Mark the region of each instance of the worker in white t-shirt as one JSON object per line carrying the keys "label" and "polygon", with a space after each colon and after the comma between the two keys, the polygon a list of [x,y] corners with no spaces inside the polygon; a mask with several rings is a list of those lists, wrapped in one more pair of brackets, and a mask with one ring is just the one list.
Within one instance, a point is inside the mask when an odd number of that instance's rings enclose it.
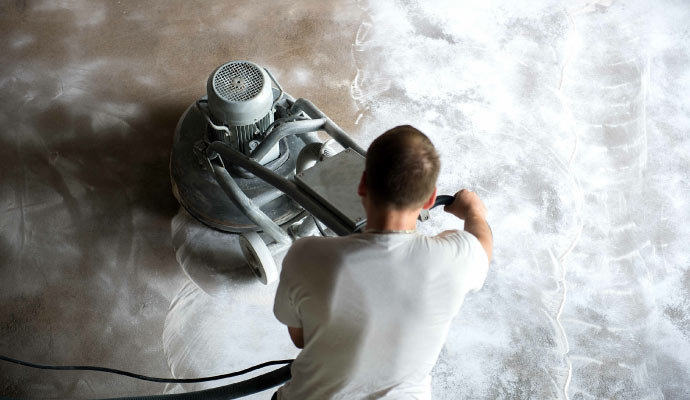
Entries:
{"label": "worker in white t-shirt", "polygon": [[273,396],[279,400],[338,399],[430,399],[430,373],[444,344],[452,320],[459,310],[467,292],[480,289],[486,277],[492,250],[492,235],[486,220],[486,208],[478,196],[467,189],[458,192],[453,203],[445,207],[446,211],[465,221],[464,231],[447,231],[435,236],[425,236],[414,231],[420,210],[430,208],[436,199],[436,182],[440,166],[439,157],[427,136],[411,126],[398,126],[378,137],[368,149],[365,170],[358,189],[367,215],[367,223],[365,232],[343,237],[307,237],[296,241],[285,256],[273,310],[278,320],[287,325],[289,334],[296,346],[303,349],[291,366],[292,378]]}

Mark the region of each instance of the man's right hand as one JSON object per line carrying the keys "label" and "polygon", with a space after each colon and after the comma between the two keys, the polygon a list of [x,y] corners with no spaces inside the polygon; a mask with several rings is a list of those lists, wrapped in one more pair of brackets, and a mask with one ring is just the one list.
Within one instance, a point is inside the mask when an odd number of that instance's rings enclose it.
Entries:
{"label": "man's right hand", "polygon": [[465,225],[464,230],[470,233],[476,237],[484,249],[490,262],[492,256],[493,236],[490,228],[486,220],[487,208],[477,194],[467,189],[461,189],[455,196],[454,202],[444,207],[444,211],[448,212],[465,221]]}
{"label": "man's right hand", "polygon": [[464,220],[469,216],[475,215],[483,219],[486,219],[487,208],[476,193],[466,189],[463,189],[456,193],[453,203],[445,206],[444,211],[448,212]]}

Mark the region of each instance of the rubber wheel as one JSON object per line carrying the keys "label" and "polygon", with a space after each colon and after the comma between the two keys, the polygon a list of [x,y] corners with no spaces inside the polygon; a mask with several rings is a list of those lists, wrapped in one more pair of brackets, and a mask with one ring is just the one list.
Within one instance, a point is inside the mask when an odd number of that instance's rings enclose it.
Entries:
{"label": "rubber wheel", "polygon": [[277,268],[274,260],[268,248],[259,235],[255,232],[248,232],[240,235],[239,241],[242,252],[250,268],[263,284],[267,285],[277,280],[278,276]]}

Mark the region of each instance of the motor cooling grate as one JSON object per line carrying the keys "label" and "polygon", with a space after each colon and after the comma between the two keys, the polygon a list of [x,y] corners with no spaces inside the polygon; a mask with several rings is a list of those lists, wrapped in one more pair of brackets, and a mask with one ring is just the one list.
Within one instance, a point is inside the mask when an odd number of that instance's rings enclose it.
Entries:
{"label": "motor cooling grate", "polygon": [[227,101],[246,101],[253,98],[259,94],[264,84],[264,78],[259,68],[252,64],[245,62],[233,62],[222,66],[216,73],[213,79],[213,87],[218,96]]}

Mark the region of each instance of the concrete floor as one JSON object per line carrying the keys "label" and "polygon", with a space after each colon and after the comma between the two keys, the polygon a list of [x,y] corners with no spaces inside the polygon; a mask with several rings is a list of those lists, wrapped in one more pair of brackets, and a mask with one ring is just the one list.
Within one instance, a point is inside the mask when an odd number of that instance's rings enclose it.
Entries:
{"label": "concrete floor", "polygon": [[[232,236],[206,229],[181,210],[170,193],[168,159],[174,126],[185,108],[204,93],[208,73],[227,60],[247,59],[268,67],[291,95],[310,99],[365,146],[382,131],[400,123],[413,123],[431,136],[443,158],[439,190],[445,194],[467,186],[485,198],[496,240],[495,257],[484,289],[466,300],[433,374],[435,399],[473,398],[668,399],[690,398],[690,229],[685,222],[690,218],[690,45],[690,3],[682,1],[489,1],[485,2],[343,1],[304,1],[287,2],[213,1],[0,1],[0,290],[0,354],[41,363],[102,365],[157,376],[193,377],[217,374],[297,353],[270,311],[275,285],[264,287],[252,280]],[[89,398],[182,392],[214,385],[155,385],[98,373],[39,371],[2,363],[0,367],[0,397]],[[458,222],[438,211],[422,229],[423,233],[458,226]]]}

